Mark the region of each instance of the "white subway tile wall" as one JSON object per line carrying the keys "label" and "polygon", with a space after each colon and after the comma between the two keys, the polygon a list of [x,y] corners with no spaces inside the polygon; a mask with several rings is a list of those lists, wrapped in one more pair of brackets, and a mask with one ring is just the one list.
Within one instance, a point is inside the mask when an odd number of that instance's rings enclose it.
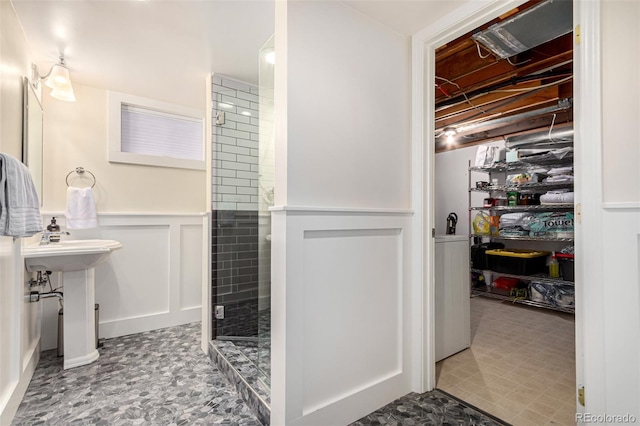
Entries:
{"label": "white subway tile wall", "polygon": [[[259,107],[258,86],[217,75],[212,78],[213,119],[212,158],[212,210],[243,210],[258,211],[258,196],[259,130]],[[218,112],[225,113],[225,124],[215,126],[215,117]]]}

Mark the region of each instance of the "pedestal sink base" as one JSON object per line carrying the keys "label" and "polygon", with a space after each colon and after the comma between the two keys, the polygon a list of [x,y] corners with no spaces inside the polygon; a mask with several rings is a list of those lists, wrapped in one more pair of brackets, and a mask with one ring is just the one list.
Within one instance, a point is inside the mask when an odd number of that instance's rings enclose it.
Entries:
{"label": "pedestal sink base", "polygon": [[29,272],[42,271],[61,271],[64,290],[64,318],[63,322],[64,334],[64,369],[76,367],[91,363],[98,359],[99,354],[95,347],[96,341],[95,314],[94,310],[95,300],[95,273],[94,266],[105,261],[113,251],[122,248],[122,243],[112,240],[64,240],[58,243],[46,245],[31,245],[23,248],[23,254],[25,258],[25,266]]}
{"label": "pedestal sink base", "polygon": [[93,352],[83,356],[70,359],[65,355],[64,358],[64,362],[63,367],[65,370],[68,369],[85,365],[89,364],[95,361],[99,358],[99,353],[96,349]]}
{"label": "pedestal sink base", "polygon": [[95,347],[95,313],[94,309],[95,293],[95,268],[83,270],[63,272],[62,277],[64,289],[64,370],[88,364],[98,359],[99,354]]}

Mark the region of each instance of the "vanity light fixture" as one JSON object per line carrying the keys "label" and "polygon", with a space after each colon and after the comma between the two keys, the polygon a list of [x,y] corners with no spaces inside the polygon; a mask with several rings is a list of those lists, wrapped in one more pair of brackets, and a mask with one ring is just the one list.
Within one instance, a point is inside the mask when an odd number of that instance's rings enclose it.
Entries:
{"label": "vanity light fixture", "polygon": [[43,79],[45,80],[44,84],[51,89],[50,95],[54,98],[65,101],[75,102],[76,100],[69,76],[69,71],[64,61],[64,58],[61,54],[59,63],[52,66],[49,72],[45,75],[41,76],[36,65],[32,63],[32,81],[35,88],[38,88],[39,82]]}

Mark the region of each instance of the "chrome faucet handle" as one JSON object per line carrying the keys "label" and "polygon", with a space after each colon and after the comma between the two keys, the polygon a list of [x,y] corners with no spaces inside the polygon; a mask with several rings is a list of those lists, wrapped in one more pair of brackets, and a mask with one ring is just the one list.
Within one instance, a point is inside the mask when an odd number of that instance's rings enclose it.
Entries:
{"label": "chrome faucet handle", "polygon": [[44,231],[43,230],[41,239],[40,244],[49,244],[50,242],[50,238],[52,233],[49,231]]}
{"label": "chrome faucet handle", "polygon": [[57,236],[59,241],[59,239],[60,235],[71,235],[69,232],[65,231],[57,231],[53,232],[46,230],[42,232],[42,237],[40,243],[41,245],[45,245],[50,243],[51,241],[51,237],[53,236]]}

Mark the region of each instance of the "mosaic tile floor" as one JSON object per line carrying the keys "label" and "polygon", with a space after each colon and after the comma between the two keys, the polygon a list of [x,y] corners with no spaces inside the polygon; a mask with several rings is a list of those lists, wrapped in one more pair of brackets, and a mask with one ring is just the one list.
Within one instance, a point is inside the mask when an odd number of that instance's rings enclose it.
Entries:
{"label": "mosaic tile floor", "polygon": [[575,324],[573,315],[506,303],[481,297],[471,298],[472,347],[436,364],[437,387],[487,412],[516,425],[575,425]]}
{"label": "mosaic tile floor", "polygon": [[253,341],[233,341],[233,344],[256,366],[260,369],[260,370],[267,378],[269,381],[271,362],[271,358],[270,341],[261,340],[257,342]]}
{"label": "mosaic tile floor", "polygon": [[498,419],[479,411],[444,392],[437,390],[422,394],[411,393],[387,405],[350,425],[351,426],[375,426],[379,425],[400,426],[447,425],[477,425],[492,426],[509,425]]}
{"label": "mosaic tile floor", "polygon": [[187,325],[105,340],[104,347],[100,349],[100,358],[93,364],[68,370],[62,370],[62,358],[56,358],[56,350],[44,352],[24,398],[13,421],[14,425],[64,424],[97,425],[187,425],[195,424],[261,425],[239,397],[235,390],[214,366],[200,348],[200,322]]}

